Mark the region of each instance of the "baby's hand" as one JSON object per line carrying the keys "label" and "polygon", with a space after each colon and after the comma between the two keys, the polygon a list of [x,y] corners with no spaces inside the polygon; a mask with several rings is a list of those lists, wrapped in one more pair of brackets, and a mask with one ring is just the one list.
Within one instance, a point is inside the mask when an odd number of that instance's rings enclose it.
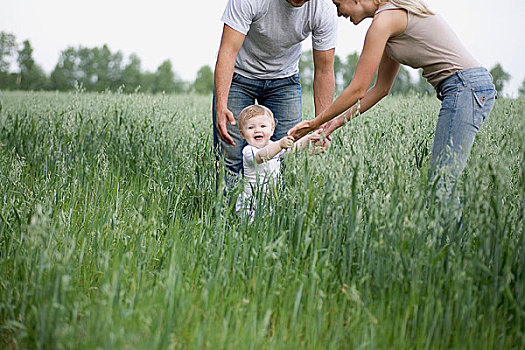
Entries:
{"label": "baby's hand", "polygon": [[293,146],[294,142],[294,140],[292,136],[284,136],[279,142],[282,150],[283,149],[289,149]]}

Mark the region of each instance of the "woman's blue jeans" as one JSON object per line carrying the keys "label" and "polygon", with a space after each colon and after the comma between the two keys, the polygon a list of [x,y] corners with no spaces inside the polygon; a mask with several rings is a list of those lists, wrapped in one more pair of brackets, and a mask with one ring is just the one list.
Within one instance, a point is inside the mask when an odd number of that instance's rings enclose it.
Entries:
{"label": "woman's blue jeans", "polygon": [[450,198],[453,189],[457,179],[464,169],[476,135],[492,109],[497,95],[490,73],[484,68],[480,67],[460,71],[447,78],[437,86],[437,96],[442,102],[437,123],[430,161],[430,171],[432,184],[435,182],[437,198]]}
{"label": "woman's blue jeans", "polygon": [[[234,72],[229,93],[227,106],[238,122],[238,114],[246,107],[256,102],[269,108],[273,113],[277,123],[274,133],[271,139],[277,141],[286,135],[287,131],[302,120],[301,90],[299,72],[287,78],[261,80],[247,78]],[[217,160],[224,160],[225,167],[228,173],[227,187],[231,188],[242,168],[242,149],[248,144],[241,136],[237,125],[232,126],[227,122],[227,129],[237,145],[235,147],[223,141],[218,133],[215,106],[215,94],[214,92],[212,109],[213,119],[213,126],[214,148],[216,152]]]}

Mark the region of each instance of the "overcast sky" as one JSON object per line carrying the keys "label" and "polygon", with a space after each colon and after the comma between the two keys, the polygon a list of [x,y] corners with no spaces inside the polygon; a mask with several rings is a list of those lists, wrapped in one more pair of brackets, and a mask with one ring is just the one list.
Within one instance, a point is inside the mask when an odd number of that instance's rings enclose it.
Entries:
{"label": "overcast sky", "polygon": [[[153,71],[166,59],[170,59],[177,74],[185,80],[193,80],[198,69],[204,65],[214,66],[223,24],[219,21],[228,0],[173,0],[169,1],[155,0],[144,1],[126,0],[0,0],[0,31],[13,33],[19,42],[28,39],[33,47],[35,60],[48,73],[53,69],[62,50],[69,46],[83,46],[92,47],[107,44],[113,53],[120,49],[127,57],[134,52],[141,58],[143,70]],[[489,69],[499,62],[512,77],[504,93],[515,95],[525,76],[525,0],[428,0],[427,4],[435,11],[443,15],[476,59]],[[364,36],[370,22],[364,22],[357,27],[342,17],[339,21],[337,54],[343,57],[350,53],[361,50]],[[304,46],[305,50],[310,47],[309,38]]]}

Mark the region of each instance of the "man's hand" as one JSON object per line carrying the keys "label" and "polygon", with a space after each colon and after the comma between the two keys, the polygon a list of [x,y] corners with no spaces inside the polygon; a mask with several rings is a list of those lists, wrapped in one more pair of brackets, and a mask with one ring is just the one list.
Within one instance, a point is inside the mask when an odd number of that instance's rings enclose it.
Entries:
{"label": "man's hand", "polygon": [[317,129],[313,126],[311,121],[303,121],[298,124],[288,131],[288,135],[293,137],[296,141],[297,140],[308,134],[311,131]]}
{"label": "man's hand", "polygon": [[236,147],[236,144],[233,139],[228,133],[226,123],[229,122],[232,126],[236,126],[236,121],[232,112],[226,108],[220,110],[216,110],[216,115],[217,123],[216,127],[221,138],[226,142]]}
{"label": "man's hand", "polygon": [[226,126],[227,121],[233,126],[237,125],[235,119],[231,111],[227,107],[228,96],[231,85],[236,57],[244,41],[245,36],[241,33],[224,24],[222,37],[215,68],[214,79],[215,94],[216,102],[215,106],[216,114],[216,127],[220,137],[225,142],[235,146],[235,142],[228,132]]}
{"label": "man's hand", "polygon": [[293,147],[294,142],[294,138],[291,136],[284,136],[279,142],[281,149],[289,149],[292,147]]}

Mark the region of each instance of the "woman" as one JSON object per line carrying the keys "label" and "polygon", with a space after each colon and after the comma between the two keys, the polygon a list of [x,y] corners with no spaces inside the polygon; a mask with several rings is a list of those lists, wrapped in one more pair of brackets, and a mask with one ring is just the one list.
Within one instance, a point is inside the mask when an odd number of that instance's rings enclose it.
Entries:
{"label": "woman", "polygon": [[[366,18],[372,17],[373,21],[366,35],[364,46],[351,83],[331,105],[311,121],[303,121],[288,132],[296,140],[334,118],[339,116],[325,132],[328,135],[353,117],[367,110],[388,94],[401,64],[423,69],[423,76],[435,87],[438,97],[442,102],[435,133],[430,162],[433,179],[437,174],[437,169],[443,170],[443,174],[438,181],[438,189],[444,189],[446,194],[450,194],[456,179],[464,168],[476,134],[492,109],[497,94],[489,72],[478,63],[465,48],[444,20],[430,11],[421,0],[333,0],[339,15],[349,19],[356,25]],[[378,75],[375,85],[367,91],[377,70]]]}

